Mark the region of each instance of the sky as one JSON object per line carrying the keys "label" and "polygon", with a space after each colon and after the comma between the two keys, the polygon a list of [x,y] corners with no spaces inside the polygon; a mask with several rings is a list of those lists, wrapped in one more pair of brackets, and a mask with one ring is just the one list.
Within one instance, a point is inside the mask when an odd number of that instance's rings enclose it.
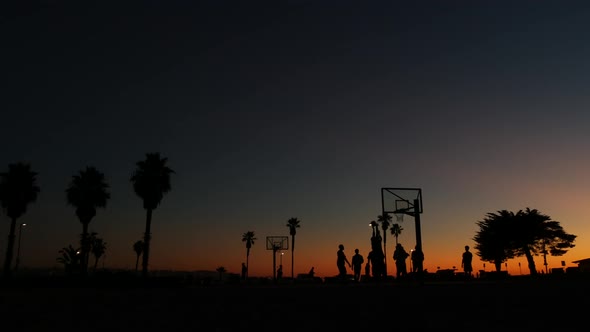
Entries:
{"label": "sky", "polygon": [[[590,168],[590,45],[590,5],[583,1],[142,1],[38,1],[25,4],[7,0],[1,11],[0,97],[2,101],[0,127],[0,169],[6,170],[9,163],[26,162],[38,173],[39,196],[22,218],[21,267],[57,267],[58,250],[70,244],[75,246],[82,228],[64,194],[71,177],[89,165],[104,172],[112,197],[88,226],[108,243],[104,267],[135,269],[134,241],[142,239],[146,213],[129,180],[137,162],[144,159],[146,153],[159,152],[174,171],[171,190],[153,213],[150,270],[215,270],[219,265],[236,274],[247,257],[242,234],[253,230],[257,237],[249,257],[250,276],[272,276],[273,252],[266,249],[266,236],[289,236],[288,218],[300,219],[293,256],[290,248],[276,259],[283,262],[285,275],[302,273],[314,266],[317,276],[336,276],[336,253],[341,243],[350,259],[356,247],[365,258],[370,250],[371,222],[381,214],[381,187],[406,187],[422,189],[421,234],[427,272],[460,267],[464,245],[473,247],[477,221],[498,210],[536,209],[559,222],[566,232],[577,235],[576,246],[562,257],[547,257],[549,269],[590,257],[590,181],[587,173]],[[399,241],[408,251],[417,243],[413,217],[405,216]],[[10,221],[0,213],[0,257],[4,258]],[[528,274],[524,257],[506,262],[510,274]],[[387,234],[388,275],[396,273],[392,256],[395,239]],[[492,269],[474,254],[474,271]],[[544,269],[542,257],[534,257],[538,270]]]}

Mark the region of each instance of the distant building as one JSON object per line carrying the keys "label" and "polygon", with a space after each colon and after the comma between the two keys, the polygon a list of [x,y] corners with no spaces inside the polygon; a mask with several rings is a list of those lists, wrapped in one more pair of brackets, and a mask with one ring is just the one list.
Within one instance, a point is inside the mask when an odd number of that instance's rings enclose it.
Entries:
{"label": "distant building", "polygon": [[579,272],[590,272],[590,258],[588,258],[584,259],[571,262],[573,263],[577,263],[578,265]]}

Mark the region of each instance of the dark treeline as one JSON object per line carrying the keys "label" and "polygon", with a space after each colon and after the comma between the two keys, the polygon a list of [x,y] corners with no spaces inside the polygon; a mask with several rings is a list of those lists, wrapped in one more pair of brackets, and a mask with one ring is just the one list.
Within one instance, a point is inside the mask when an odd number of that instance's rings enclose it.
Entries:
{"label": "dark treeline", "polygon": [[[95,233],[89,233],[88,226],[97,213],[97,209],[106,207],[107,203],[110,198],[109,187],[104,174],[93,166],[87,166],[72,177],[65,190],[67,204],[72,206],[78,219],[82,226],[79,245],[75,247],[71,244],[67,245],[58,251],[59,255],[57,262],[62,263],[67,274],[78,274],[84,278],[88,273],[89,258],[91,253],[95,257],[94,268],[96,268],[99,259],[106,251],[106,242]],[[130,179],[134,192],[143,202],[143,207],[146,211],[146,220],[143,240],[135,242],[132,247],[137,254],[136,271],[140,255],[142,258],[142,276],[147,277],[148,273],[151,233],[152,212],[158,207],[164,197],[171,189],[170,175],[175,173],[167,164],[169,160],[158,153],[146,153],[144,160],[138,161]],[[3,266],[3,278],[7,279],[11,278],[13,270],[12,264],[14,253],[17,220],[25,214],[29,205],[36,202],[41,190],[37,184],[37,173],[32,169],[30,164],[22,162],[17,162],[8,165],[8,171],[0,173],[0,202],[4,212],[10,220],[10,226],[6,254]]]}

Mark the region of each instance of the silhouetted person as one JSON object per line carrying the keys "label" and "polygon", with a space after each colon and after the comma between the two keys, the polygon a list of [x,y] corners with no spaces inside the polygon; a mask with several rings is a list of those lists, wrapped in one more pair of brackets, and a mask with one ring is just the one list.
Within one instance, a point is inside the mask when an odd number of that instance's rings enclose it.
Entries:
{"label": "silhouetted person", "polygon": [[364,263],[364,259],[362,255],[359,254],[359,249],[355,249],[355,255],[353,255],[352,260],[352,265],[354,277],[354,282],[359,282],[361,277],[362,265]]}
{"label": "silhouetted person", "polygon": [[368,256],[369,261],[371,264],[372,276],[374,280],[379,280],[385,276],[385,258],[383,250],[381,245],[382,239],[378,229],[374,230],[374,234],[371,238],[371,247],[372,249]]}
{"label": "silhouetted person", "polygon": [[277,270],[277,281],[280,281],[282,279],[283,273],[283,269],[282,265],[279,265],[279,268]]}
{"label": "silhouetted person", "polygon": [[423,267],[424,255],[422,251],[417,248],[417,246],[416,246],[414,252],[413,250],[411,254],[412,266],[412,272],[421,272],[423,271]]}
{"label": "silhouetted person", "polygon": [[472,254],[469,250],[469,245],[468,247],[466,244],[464,253],[462,255],[462,262],[461,266],[463,267],[464,273],[466,276],[471,277],[472,273],[472,259],[473,255]]}
{"label": "silhouetted person", "polygon": [[371,271],[371,265],[369,259],[365,265],[365,275],[364,280],[368,280],[370,279]]}
{"label": "silhouetted person", "polygon": [[339,277],[343,279],[345,279],[347,274],[346,265],[344,264],[348,264],[349,268],[351,265],[346,256],[344,252],[344,247],[341,243],[339,246],[339,250],[337,252],[337,265],[339,273]]}
{"label": "silhouetted person", "polygon": [[409,254],[406,252],[401,243],[398,243],[393,254],[393,258],[395,262],[397,271],[396,277],[399,278],[407,275],[407,270],[406,259],[408,258]]}
{"label": "silhouetted person", "polygon": [[308,276],[311,278],[313,278],[315,275],[314,267],[311,267],[310,272],[309,270]]}
{"label": "silhouetted person", "polygon": [[242,262],[241,275],[242,280],[245,280],[246,278],[247,272],[247,268],[244,262],[243,264]]}

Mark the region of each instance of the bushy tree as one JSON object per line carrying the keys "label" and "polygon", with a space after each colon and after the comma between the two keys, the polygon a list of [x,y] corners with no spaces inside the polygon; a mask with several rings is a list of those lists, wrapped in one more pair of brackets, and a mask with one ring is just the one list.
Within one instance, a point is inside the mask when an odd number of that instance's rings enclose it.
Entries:
{"label": "bushy tree", "polygon": [[550,216],[541,213],[535,209],[526,208],[524,211],[520,210],[516,215],[516,226],[513,231],[514,237],[514,241],[513,245],[516,256],[525,256],[527,260],[528,266],[531,274],[536,274],[537,271],[533,257],[542,254],[545,256],[548,253],[553,256],[561,256],[565,254],[569,248],[573,248],[576,235],[566,233],[558,221],[552,220]]}
{"label": "bushy tree", "polygon": [[535,276],[537,272],[533,256],[549,253],[554,256],[560,256],[566,253],[568,248],[573,248],[576,235],[566,233],[558,221],[551,220],[549,216],[541,213],[535,209],[526,208],[515,213],[507,210],[500,210],[495,213],[487,213],[484,219],[476,222],[480,228],[474,237],[476,254],[483,260],[494,264],[496,271],[500,271],[502,263],[515,257],[525,256],[531,274]]}

